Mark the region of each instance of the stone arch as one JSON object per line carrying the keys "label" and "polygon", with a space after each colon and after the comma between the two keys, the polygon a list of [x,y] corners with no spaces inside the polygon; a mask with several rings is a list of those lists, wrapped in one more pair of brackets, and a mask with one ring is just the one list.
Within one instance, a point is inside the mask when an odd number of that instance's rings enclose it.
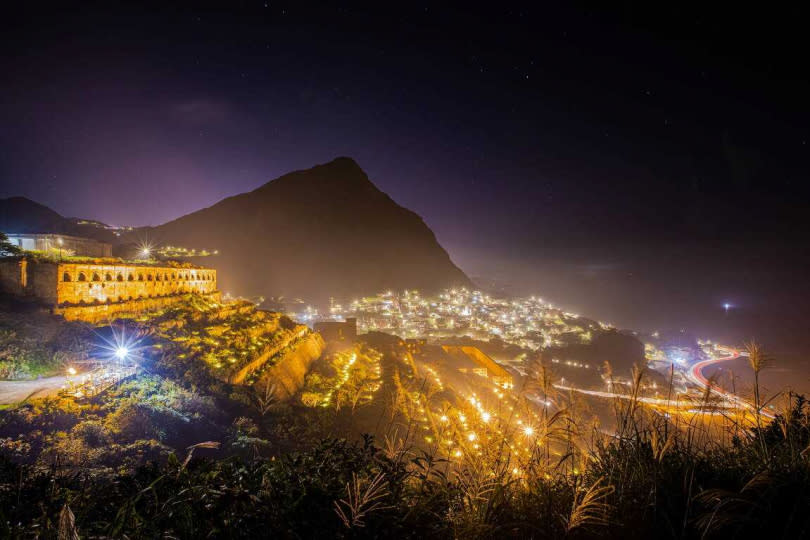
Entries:
{"label": "stone arch", "polygon": [[127,281],[134,281],[134,275],[130,273],[129,275],[128,273]]}
{"label": "stone arch", "polygon": [[106,273],[105,276],[105,281],[112,281],[113,279],[111,274],[110,273]]}
{"label": "stone arch", "polygon": [[142,274],[138,274],[138,281],[144,281],[144,275]]}
{"label": "stone arch", "polygon": [[147,281],[153,281],[153,274],[149,273],[148,275],[147,273]]}
{"label": "stone arch", "polygon": [[87,281],[87,278],[85,273],[84,272],[80,272],[78,276],[78,281],[83,282]]}
{"label": "stone arch", "polygon": [[119,282],[123,282],[124,280],[123,275],[120,273],[118,273],[116,277],[116,280]]}
{"label": "stone arch", "polygon": [[62,281],[64,282],[68,282],[72,281],[70,274],[68,272],[64,272],[62,277]]}
{"label": "stone arch", "polygon": [[93,282],[97,282],[101,281],[101,278],[99,274],[95,272],[94,272],[92,276],[92,280]]}

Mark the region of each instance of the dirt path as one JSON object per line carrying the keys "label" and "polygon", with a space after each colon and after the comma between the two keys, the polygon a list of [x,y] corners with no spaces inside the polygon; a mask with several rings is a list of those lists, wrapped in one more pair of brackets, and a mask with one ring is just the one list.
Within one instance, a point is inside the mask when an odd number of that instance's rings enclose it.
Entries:
{"label": "dirt path", "polygon": [[55,376],[52,377],[29,381],[0,381],[0,405],[19,403],[23,400],[29,397],[35,397],[39,398],[56,395],[66,382],[67,376]]}

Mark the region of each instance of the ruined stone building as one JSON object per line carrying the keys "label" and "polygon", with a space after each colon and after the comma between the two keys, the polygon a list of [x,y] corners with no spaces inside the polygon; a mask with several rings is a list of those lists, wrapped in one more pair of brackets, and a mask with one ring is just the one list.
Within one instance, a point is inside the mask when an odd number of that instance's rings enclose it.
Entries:
{"label": "ruined stone building", "polygon": [[206,295],[218,294],[216,284],[216,270],[183,264],[164,264],[131,263],[113,260],[90,263],[58,262],[39,260],[26,257],[0,258],[0,290],[50,307],[54,313],[62,314],[66,318],[93,321],[118,314],[144,311],[169,305],[188,293],[196,293]]}

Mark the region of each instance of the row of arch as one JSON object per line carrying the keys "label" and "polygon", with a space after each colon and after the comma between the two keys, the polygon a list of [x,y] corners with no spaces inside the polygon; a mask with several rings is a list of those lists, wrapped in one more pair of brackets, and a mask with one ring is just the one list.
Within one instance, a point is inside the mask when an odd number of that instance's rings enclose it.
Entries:
{"label": "row of arch", "polygon": [[[130,282],[137,281],[213,281],[214,277],[213,273],[207,272],[187,273],[158,273],[137,274],[129,273],[125,279]],[[102,282],[102,275],[94,271],[88,280],[88,273],[83,272],[79,272],[76,281],[81,282]],[[69,272],[64,272],[62,278],[62,282],[70,282],[74,280]],[[114,280],[111,273],[108,272],[104,274],[104,281],[110,282]],[[125,281],[123,273],[117,273],[115,277],[115,281],[121,282]]]}
{"label": "row of arch", "polygon": [[[104,299],[100,298],[81,298],[73,302],[61,302],[59,306],[66,307],[73,305],[83,306],[90,305],[110,304],[118,302],[164,298],[172,296],[177,293],[162,292],[164,293],[143,293],[135,295],[122,295],[105,297]],[[177,292],[184,293],[191,293],[196,292],[189,288]]]}

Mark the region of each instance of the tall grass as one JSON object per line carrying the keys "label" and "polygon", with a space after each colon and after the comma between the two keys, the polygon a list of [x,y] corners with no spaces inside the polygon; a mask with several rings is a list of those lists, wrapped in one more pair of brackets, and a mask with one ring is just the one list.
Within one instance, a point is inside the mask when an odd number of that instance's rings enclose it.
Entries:
{"label": "tall grass", "polygon": [[[613,400],[616,431],[606,435],[575,396],[554,392],[550,367],[537,364],[511,412],[494,416],[487,427],[494,436],[464,443],[461,457],[441,442],[457,432],[458,426],[441,419],[455,412],[472,417],[476,412],[462,403],[447,403],[434,411],[443,394],[432,391],[425,378],[408,378],[396,371],[381,402],[387,404],[371,424],[379,428],[379,447],[370,436],[353,443],[332,438],[312,445],[310,450],[278,454],[272,458],[204,460],[191,459],[192,451],[213,447],[213,442],[190,446],[187,457],[104,481],[52,471],[39,473],[0,461],[0,536],[57,537],[61,534],[103,537],[279,537],[544,538],[701,538],[756,537],[799,538],[810,535],[810,405],[803,396],[784,394],[781,410],[772,421],[760,413],[763,403],[755,396],[752,411],[719,415],[716,396],[710,389],[683,407],[697,412],[677,413],[643,402],[644,370],[633,371],[627,399]],[[531,408],[539,418],[529,437],[517,417],[526,418]],[[321,414],[360,414],[346,406],[343,411],[323,410]],[[526,451],[515,445],[518,439],[532,442]],[[671,375],[667,401],[675,401]],[[274,411],[256,413],[273,422]]]}

